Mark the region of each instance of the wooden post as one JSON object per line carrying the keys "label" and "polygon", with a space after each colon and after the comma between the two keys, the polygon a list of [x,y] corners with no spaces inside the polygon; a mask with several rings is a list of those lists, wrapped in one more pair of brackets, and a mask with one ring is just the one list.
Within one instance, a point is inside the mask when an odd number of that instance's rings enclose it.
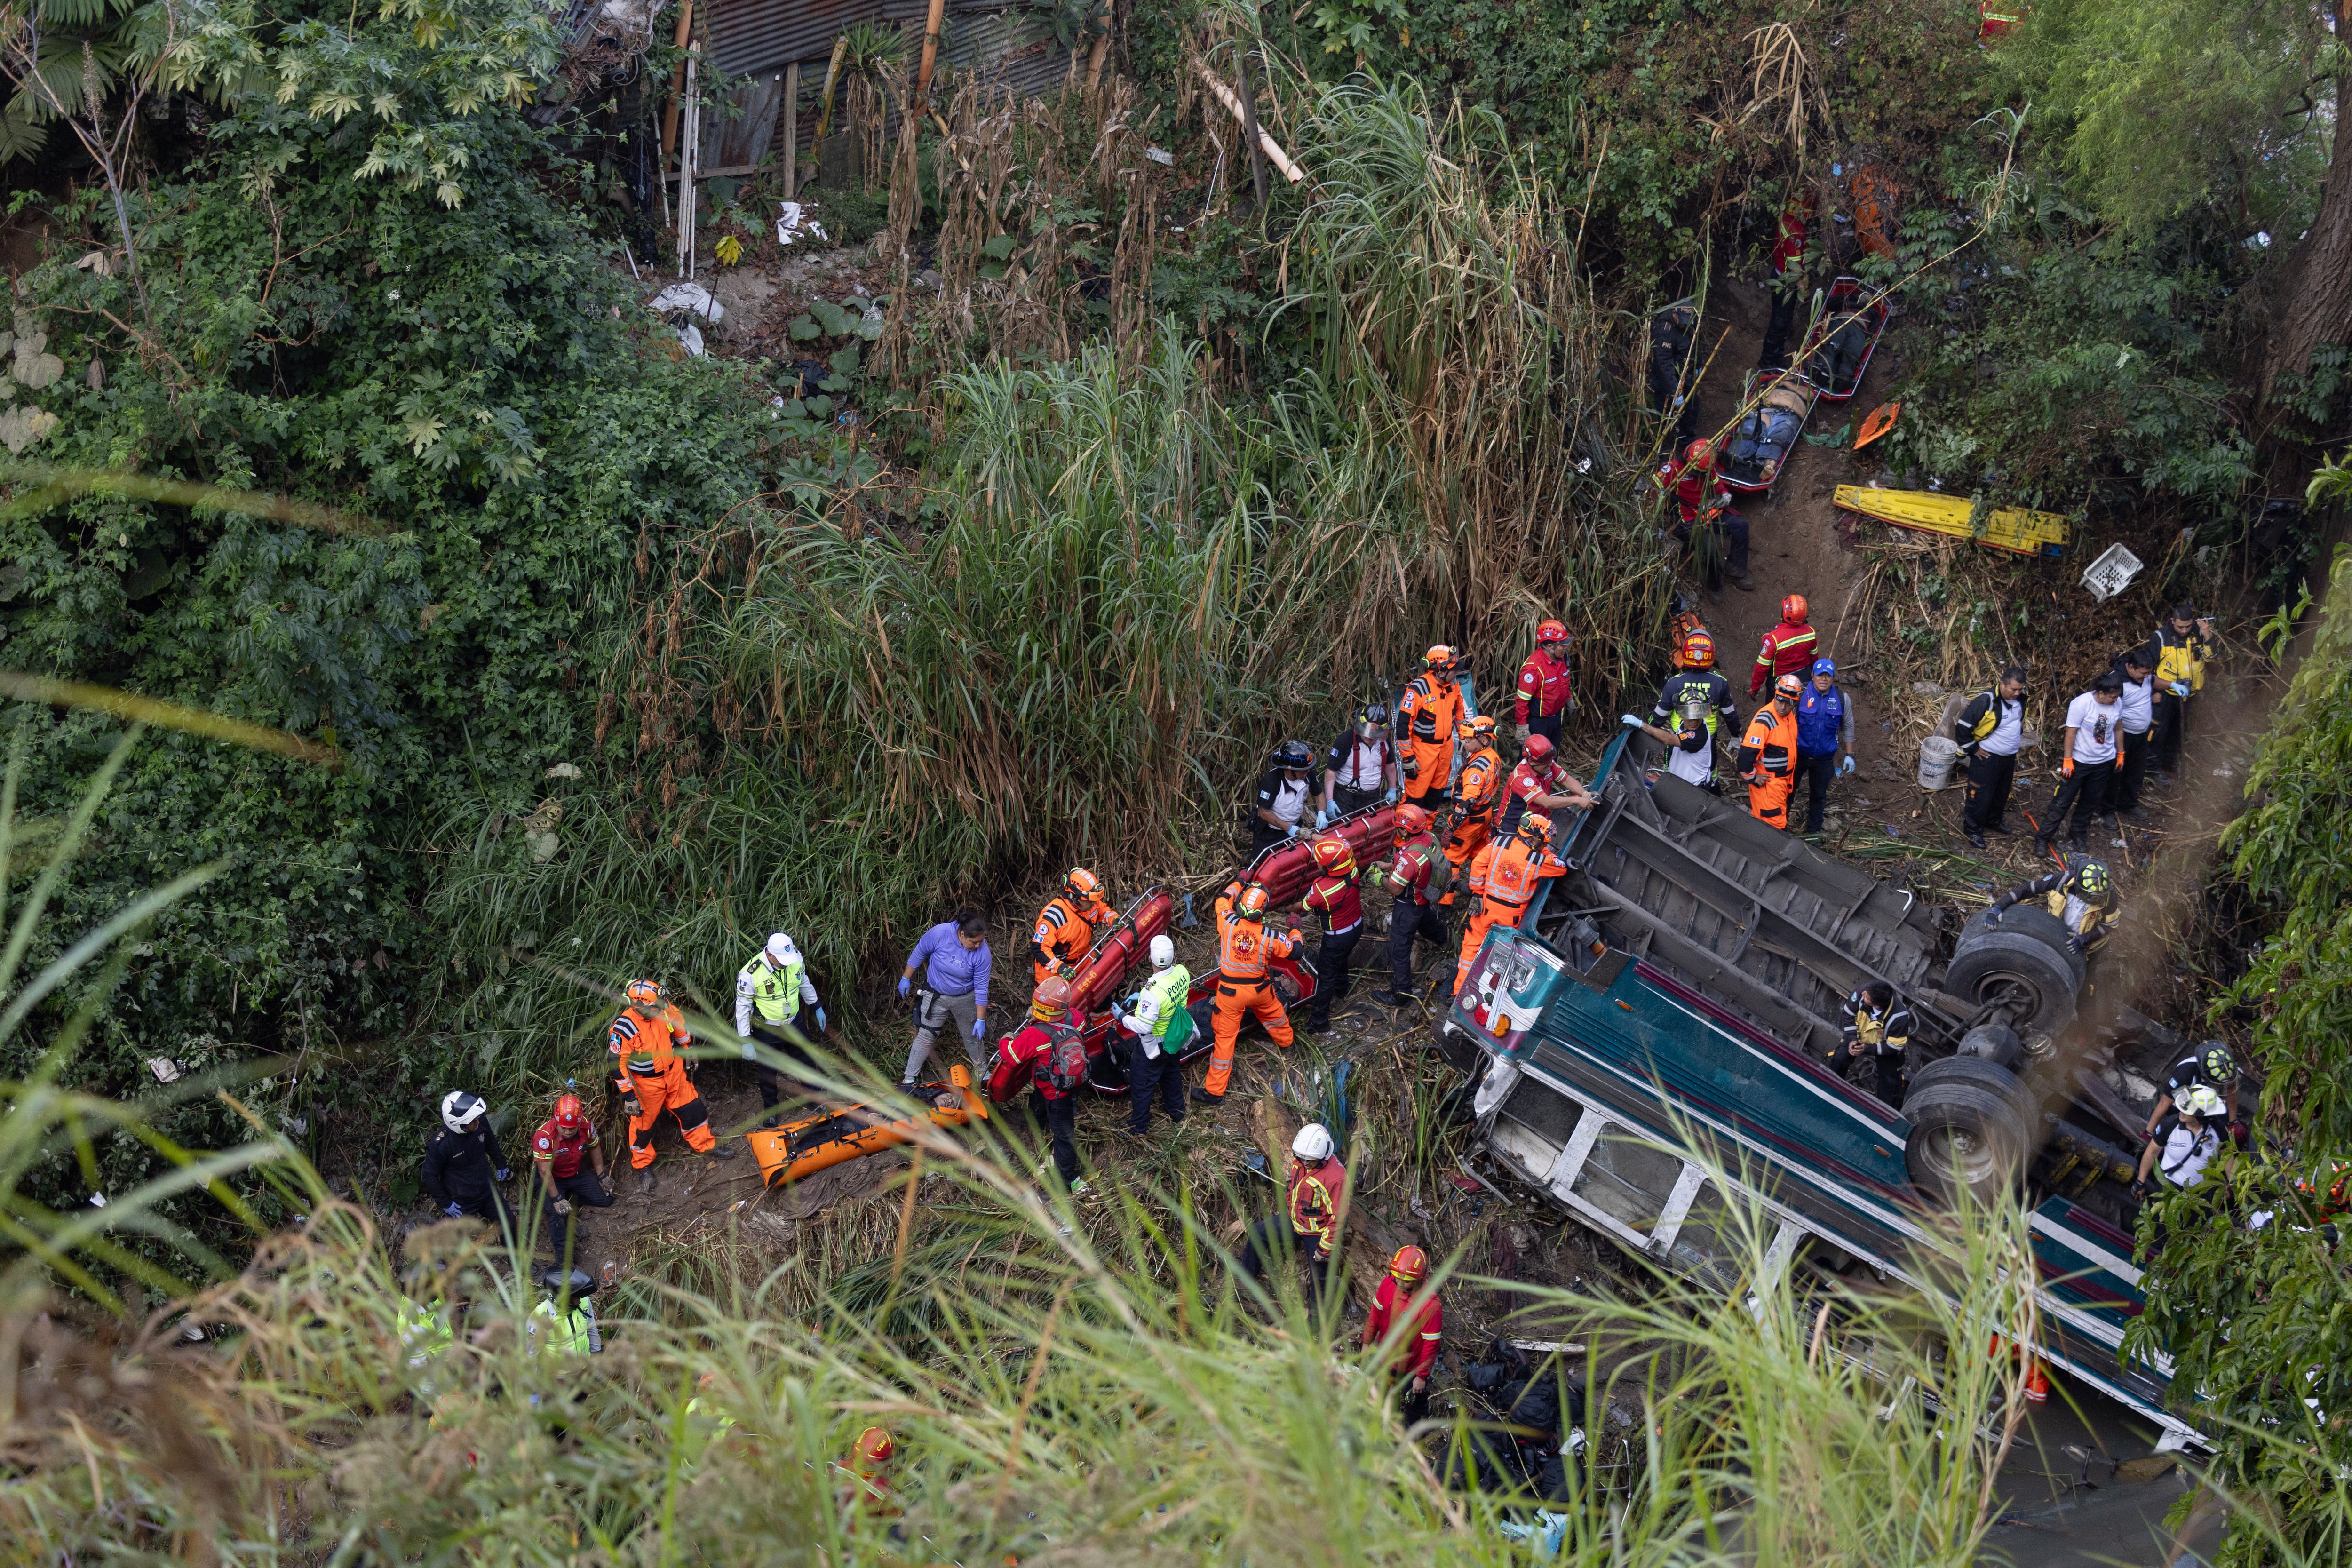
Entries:
{"label": "wooden post", "polygon": [[1106,30],[1095,42],[1089,58],[1087,87],[1090,93],[1097,90],[1110,45],[1110,37],[1107,22]]}
{"label": "wooden post", "polygon": [[1239,43],[1240,99],[1244,112],[1244,137],[1250,153],[1255,206],[1262,213],[1269,201],[1265,158],[1261,143],[1261,134],[1255,109],[1255,93],[1246,42]]}
{"label": "wooden post", "polygon": [[798,97],[800,87],[800,66],[796,61],[786,68],[784,79],[782,120],[785,138],[782,157],[784,200],[797,200],[797,173],[796,169]]}
{"label": "wooden post", "polygon": [[942,23],[944,0],[929,0],[926,28],[915,95],[918,106],[926,98],[933,74],[939,37]]}
{"label": "wooden post", "polygon": [[[671,100],[665,114],[661,138],[661,153],[664,171],[675,147],[679,120],[680,101],[686,89],[687,65],[682,60],[674,74]],[[690,38],[695,0],[684,0],[674,38],[674,47],[684,49]]]}

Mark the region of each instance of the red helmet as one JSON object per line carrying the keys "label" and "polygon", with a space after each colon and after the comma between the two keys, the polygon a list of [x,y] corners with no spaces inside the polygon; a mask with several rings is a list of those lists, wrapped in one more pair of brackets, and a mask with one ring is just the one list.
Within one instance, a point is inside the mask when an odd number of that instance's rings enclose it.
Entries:
{"label": "red helmet", "polygon": [[1791,594],[1784,597],[1780,606],[1780,613],[1782,620],[1790,624],[1801,624],[1806,620],[1809,613],[1809,605],[1805,596],[1801,594]]}
{"label": "red helmet", "polygon": [[1396,817],[1399,826],[1410,832],[1419,832],[1427,828],[1433,821],[1432,814],[1426,809],[1415,804],[1407,803],[1397,809]]}
{"label": "red helmet", "polygon": [[1336,876],[1345,876],[1355,868],[1351,848],[1344,838],[1335,836],[1325,836],[1315,840],[1312,848],[1316,861],[1324,871]]}
{"label": "red helmet", "polygon": [[1064,1011],[1069,1003],[1071,989],[1068,982],[1055,974],[1049,977],[1037,985],[1033,994],[1033,1013],[1042,1018],[1050,1017]]}
{"label": "red helmet", "polygon": [[576,1130],[585,1125],[586,1120],[582,1101],[576,1094],[565,1093],[555,1101],[552,1120],[558,1127],[567,1130]]}
{"label": "red helmet", "polygon": [[1682,651],[1684,663],[1690,668],[1704,669],[1712,668],[1716,661],[1716,652],[1711,635],[1704,629],[1694,629],[1685,636]]}
{"label": "red helmet", "polygon": [[1269,900],[1267,892],[1263,884],[1252,882],[1242,893],[1236,906],[1236,912],[1242,919],[1261,920],[1267,910]]}
{"label": "red helmet", "polygon": [[646,1008],[657,1008],[664,1005],[663,990],[659,983],[649,979],[631,979],[625,989],[626,999],[632,1005]]}
{"label": "red helmet", "polygon": [[1409,1286],[1417,1284],[1426,1278],[1428,1268],[1427,1258],[1423,1249],[1417,1246],[1406,1245],[1397,1249],[1389,1261],[1388,1272],[1401,1283]]}
{"label": "red helmet", "polygon": [[1568,640],[1569,633],[1564,625],[1556,619],[1547,619],[1540,624],[1536,633],[1538,644],[1561,643]]}
{"label": "red helmet", "polygon": [[854,1451],[856,1458],[869,1463],[880,1463],[889,1461],[895,1455],[895,1440],[887,1430],[879,1426],[873,1426],[864,1430],[856,1441]]}
{"label": "red helmet", "polygon": [[1555,749],[1553,742],[1546,735],[1539,733],[1531,733],[1525,737],[1522,743],[1523,756],[1528,761],[1539,763],[1551,756]]}
{"label": "red helmet", "polygon": [[1776,695],[1794,700],[1801,697],[1804,689],[1804,682],[1796,673],[1780,675],[1775,686]]}
{"label": "red helmet", "polygon": [[1710,442],[1705,438],[1697,438],[1689,443],[1684,453],[1684,462],[1688,463],[1704,463],[1713,456],[1713,449]]}

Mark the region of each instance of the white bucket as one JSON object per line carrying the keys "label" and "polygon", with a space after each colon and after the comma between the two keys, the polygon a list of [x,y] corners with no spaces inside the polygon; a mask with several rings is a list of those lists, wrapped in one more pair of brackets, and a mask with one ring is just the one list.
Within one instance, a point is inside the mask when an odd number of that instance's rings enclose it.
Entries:
{"label": "white bucket", "polygon": [[1957,743],[1946,736],[1930,734],[1921,741],[1917,776],[1920,786],[1928,791],[1937,791],[1949,786],[1959,749]]}

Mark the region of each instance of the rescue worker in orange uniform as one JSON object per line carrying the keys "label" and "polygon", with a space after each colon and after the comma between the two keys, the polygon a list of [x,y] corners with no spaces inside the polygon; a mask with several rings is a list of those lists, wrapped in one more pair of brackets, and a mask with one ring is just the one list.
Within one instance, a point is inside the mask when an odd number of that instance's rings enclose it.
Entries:
{"label": "rescue worker in orange uniform", "polygon": [[1393,1332],[1401,1335],[1387,1370],[1392,1381],[1408,1384],[1401,1413],[1408,1427],[1428,1417],[1429,1388],[1443,1335],[1444,1317],[1436,1293],[1420,1289],[1429,1272],[1426,1256],[1420,1247],[1406,1245],[1393,1254],[1365,1324],[1360,1343],[1367,1351],[1380,1346]]}
{"label": "rescue worker in orange uniform", "polygon": [[1063,891],[1045,906],[1033,929],[1032,954],[1034,984],[1041,984],[1052,975],[1072,975],[1083,963],[1092,949],[1096,927],[1108,927],[1118,919],[1104,897],[1102,883],[1091,870],[1079,867],[1069,871]]}
{"label": "rescue worker in orange uniform", "polygon": [[705,1105],[687,1075],[685,1061],[676,1053],[692,1045],[679,1009],[667,1003],[661,985],[652,980],[635,979],[626,986],[626,1005],[608,1028],[608,1047],[615,1060],[615,1084],[627,1112],[631,1164],[639,1173],[635,1191],[642,1194],[655,1191],[653,1132],[656,1120],[665,1109],[673,1115],[689,1149],[722,1159],[734,1159],[740,1151],[731,1142],[716,1148]]}
{"label": "rescue worker in orange uniform", "polygon": [[1515,693],[1513,721],[1524,734],[1541,733],[1559,745],[1564,719],[1573,707],[1570,644],[1571,639],[1565,626],[1556,619],[1547,619],[1538,626],[1536,648],[1521,667]]}
{"label": "rescue worker in orange uniform", "polygon": [[1809,676],[1817,653],[1817,632],[1808,622],[1809,605],[1802,594],[1790,594],[1781,601],[1780,623],[1765,633],[1751,676],[1750,697],[1759,696],[1768,682],[1785,675]]}
{"label": "rescue worker in orange uniform", "polygon": [[1294,1042],[1293,1027],[1269,980],[1268,961],[1295,955],[1301,935],[1295,928],[1286,933],[1268,932],[1264,925],[1269,898],[1263,885],[1252,882],[1229,909],[1219,910],[1219,967],[1213,1013],[1213,1051],[1204,1086],[1192,1091],[1195,1099],[1212,1102],[1223,1099],[1231,1077],[1238,1032],[1248,1016],[1259,1017],[1276,1046],[1286,1050]]}
{"label": "rescue worker in orange uniform", "polygon": [[1401,768],[1405,799],[1434,813],[1447,805],[1451,789],[1454,735],[1465,711],[1458,677],[1463,664],[1454,647],[1439,644],[1425,650],[1424,673],[1408,684],[1394,718],[1394,735],[1402,758]]}
{"label": "rescue worker in orange uniform", "polygon": [[1523,816],[1515,835],[1496,846],[1486,869],[1482,907],[1467,924],[1454,978],[1457,994],[1488,931],[1498,925],[1517,929],[1543,879],[1564,874],[1566,863],[1549,848],[1550,818],[1530,811]]}
{"label": "rescue worker in orange uniform", "polygon": [[1788,829],[1788,807],[1793,790],[1799,744],[1796,706],[1805,683],[1794,673],[1780,677],[1773,700],[1759,709],[1743,737],[1737,758],[1740,778],[1749,785],[1750,814],[1774,828]]}
{"label": "rescue worker in orange uniform", "polygon": [[[1469,720],[1466,726],[1473,752],[1462,770],[1454,805],[1454,825],[1444,851],[1453,877],[1457,878],[1491,838],[1493,822],[1508,774],[1494,742],[1496,726],[1494,719],[1482,715]],[[1454,903],[1456,892],[1451,884],[1438,901],[1443,908]]]}

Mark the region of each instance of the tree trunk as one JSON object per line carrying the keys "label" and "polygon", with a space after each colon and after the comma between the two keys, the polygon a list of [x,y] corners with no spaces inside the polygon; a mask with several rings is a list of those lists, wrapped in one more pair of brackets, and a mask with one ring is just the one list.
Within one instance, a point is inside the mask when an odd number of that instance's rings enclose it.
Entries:
{"label": "tree trunk", "polygon": [[2313,352],[2323,345],[2352,343],[2352,127],[2346,124],[2343,112],[2352,105],[2352,75],[2336,79],[2337,117],[2329,170],[2318,217],[2304,239],[2293,262],[2276,350],[2264,377],[2266,393],[2281,374],[2302,374],[2307,371]]}

